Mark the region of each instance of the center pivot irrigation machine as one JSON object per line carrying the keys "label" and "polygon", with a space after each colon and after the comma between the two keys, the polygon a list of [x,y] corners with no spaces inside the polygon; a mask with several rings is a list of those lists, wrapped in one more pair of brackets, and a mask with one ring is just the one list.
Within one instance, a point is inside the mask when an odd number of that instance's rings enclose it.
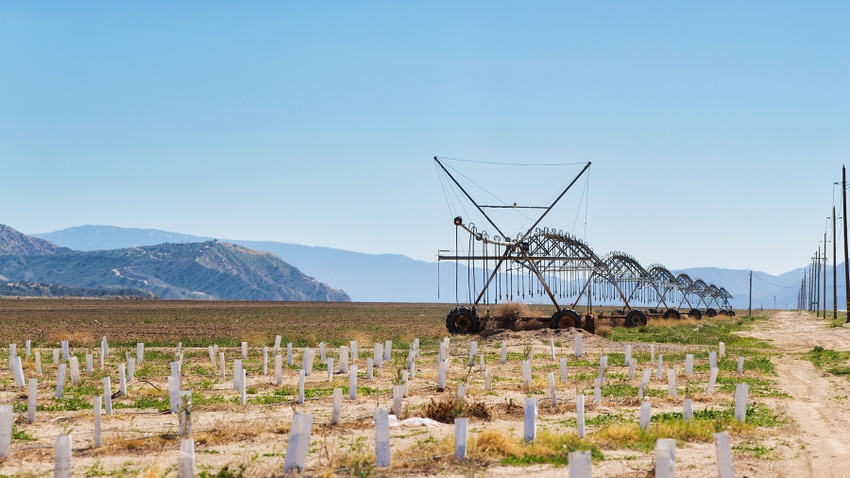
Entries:
{"label": "center pivot irrigation machine", "polygon": [[[580,203],[585,202],[588,189],[587,180],[591,163],[530,165],[475,162],[433,157],[449,206],[482,221],[495,231],[493,235],[455,215],[455,250],[441,249],[437,261],[453,261],[455,265],[455,291],[457,306],[447,315],[446,326],[450,333],[475,333],[487,328],[519,330],[548,327],[555,328],[578,327],[594,333],[596,318],[593,313],[593,305],[622,304],[611,313],[600,312],[598,319],[607,318],[614,324],[629,327],[646,324],[648,317],[681,318],[680,308],[686,304],[689,316],[698,319],[703,316],[734,315],[729,302],[732,297],[725,289],[693,279],[682,273],[675,275],[660,264],[652,264],[648,271],[629,255],[615,251],[601,258],[583,241],[564,231],[539,227],[573,187],[584,177],[585,184]],[[552,167],[573,166],[570,175],[561,177],[567,185],[555,191],[546,199],[528,202],[501,200],[449,163],[459,163],[467,165],[512,166],[521,171],[513,174],[498,173],[486,182],[506,181],[512,194],[518,191],[516,185],[526,178],[554,179],[557,175],[547,173],[536,175],[526,171],[532,166]],[[510,315],[491,315],[490,306],[516,299],[551,302],[555,309],[551,316],[529,317]],[[494,219],[501,214],[503,218],[512,215],[519,219],[518,232],[511,237],[505,233],[505,223]],[[469,305],[460,305],[460,297],[465,287]],[[584,300],[586,305],[585,315],[580,314],[575,307]],[[635,308],[636,304],[649,305],[646,310]],[[473,197],[473,193],[489,200],[485,202]],[[461,280],[461,265],[466,277]]]}

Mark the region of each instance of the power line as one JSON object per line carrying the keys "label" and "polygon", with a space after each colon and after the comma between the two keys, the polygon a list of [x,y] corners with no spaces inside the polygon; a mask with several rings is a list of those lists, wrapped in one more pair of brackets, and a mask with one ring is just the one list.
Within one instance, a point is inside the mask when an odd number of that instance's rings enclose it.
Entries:
{"label": "power line", "polygon": [[796,285],[790,286],[784,286],[772,283],[766,280],[759,277],[757,276],[759,275],[754,274],[755,277],[761,281],[772,286],[782,288],[797,288],[797,286]]}

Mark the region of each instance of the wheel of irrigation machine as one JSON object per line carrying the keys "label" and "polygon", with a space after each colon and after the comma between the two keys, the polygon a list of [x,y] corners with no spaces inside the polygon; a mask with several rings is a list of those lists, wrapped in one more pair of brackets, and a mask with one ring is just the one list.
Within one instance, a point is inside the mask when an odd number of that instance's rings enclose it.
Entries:
{"label": "wheel of irrigation machine", "polygon": [[721,316],[725,317],[729,315],[727,310],[723,309],[721,309],[717,311],[718,315]]}
{"label": "wheel of irrigation machine", "polygon": [[705,312],[706,317],[711,318],[717,316],[717,312],[716,309],[712,308],[707,308]]}
{"label": "wheel of irrigation machine", "polygon": [[694,319],[699,320],[701,319],[703,314],[702,313],[699,309],[691,309],[688,313],[688,317]]}
{"label": "wheel of irrigation machine", "polygon": [[679,311],[675,309],[667,309],[663,316],[664,319],[672,319],[677,320],[681,319],[681,315]]}
{"label": "wheel of irrigation machine", "polygon": [[625,326],[630,327],[641,326],[646,325],[647,321],[647,315],[643,311],[637,310],[631,310],[626,314],[625,321]]}
{"label": "wheel of irrigation machine", "polygon": [[447,316],[446,321],[446,326],[448,331],[453,334],[470,334],[478,332],[480,325],[480,321],[475,310],[464,306],[454,308]]}
{"label": "wheel of irrigation machine", "polygon": [[586,331],[590,333],[595,334],[595,319],[593,315],[589,314],[585,316],[582,328]]}
{"label": "wheel of irrigation machine", "polygon": [[730,309],[728,312],[731,317],[735,317],[736,316],[736,312],[735,311]]}
{"label": "wheel of irrigation machine", "polygon": [[550,327],[553,329],[563,329],[571,327],[578,328],[582,328],[582,319],[580,314],[571,309],[564,308],[559,310],[552,315],[550,323]]}

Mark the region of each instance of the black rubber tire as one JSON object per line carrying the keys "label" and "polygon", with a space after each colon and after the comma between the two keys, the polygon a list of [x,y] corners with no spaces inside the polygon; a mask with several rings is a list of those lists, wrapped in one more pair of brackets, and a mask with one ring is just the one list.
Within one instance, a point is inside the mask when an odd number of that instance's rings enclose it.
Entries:
{"label": "black rubber tire", "polygon": [[593,315],[586,315],[584,319],[584,322],[582,328],[587,332],[595,334],[595,320]]}
{"label": "black rubber tire", "polygon": [[733,317],[735,317],[736,316],[736,312],[733,310],[729,310],[729,315]]}
{"label": "black rubber tire", "polygon": [[447,316],[446,321],[446,326],[449,333],[454,334],[469,334],[478,333],[480,326],[480,321],[475,310],[463,306],[454,308]]}
{"label": "black rubber tire", "polygon": [[717,310],[713,308],[708,308],[707,310],[706,308],[705,315],[706,317],[711,318],[717,316]]}
{"label": "black rubber tire", "polygon": [[717,313],[719,316],[723,316],[725,317],[729,315],[728,311],[724,309],[721,309],[717,311]]}
{"label": "black rubber tire", "polygon": [[669,319],[680,320],[681,318],[681,314],[678,310],[674,309],[667,309],[664,314],[663,318],[665,319]]}
{"label": "black rubber tire", "polygon": [[580,314],[571,309],[564,308],[555,312],[550,319],[550,327],[553,329],[563,329],[571,327],[578,328],[582,328],[582,319]]}
{"label": "black rubber tire", "polygon": [[646,325],[647,321],[647,316],[643,311],[637,310],[631,310],[626,314],[625,321],[625,327],[629,327],[642,326]]}
{"label": "black rubber tire", "polygon": [[699,320],[701,319],[703,314],[702,313],[699,309],[691,309],[688,313],[688,317],[694,319]]}

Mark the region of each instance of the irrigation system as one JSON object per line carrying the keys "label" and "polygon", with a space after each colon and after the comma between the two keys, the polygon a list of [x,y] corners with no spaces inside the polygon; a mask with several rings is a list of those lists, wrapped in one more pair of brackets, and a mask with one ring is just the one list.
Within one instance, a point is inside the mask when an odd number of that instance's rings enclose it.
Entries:
{"label": "irrigation system", "polygon": [[[562,328],[575,327],[594,332],[596,320],[607,318],[614,324],[629,327],[646,324],[648,317],[681,318],[683,310],[690,317],[699,319],[703,316],[735,315],[728,301],[733,297],[724,289],[681,273],[675,275],[659,263],[645,268],[627,253],[613,252],[601,257],[585,242],[562,230],[540,227],[541,223],[588,171],[591,163],[583,163],[574,177],[567,178],[566,186],[556,192],[551,200],[541,203],[523,203],[502,200],[448,165],[445,158],[433,157],[444,188],[453,188],[457,198],[465,199],[469,208],[465,210],[484,222],[493,233],[479,229],[459,214],[454,217],[456,250],[440,249],[437,261],[451,261],[465,266],[470,275],[468,303],[459,304],[447,314],[446,325],[450,333],[477,333],[486,327],[516,329],[518,323],[535,321],[541,327]],[[535,297],[548,299],[555,311],[548,317],[491,316],[489,305]],[[495,220],[496,212],[516,212],[524,221],[524,227],[511,236],[505,233],[508,229]],[[607,314],[598,307],[617,303],[617,308]],[[585,315],[575,309],[586,301]],[[488,199],[484,201],[474,197],[473,192]],[[593,313],[593,304],[597,304],[598,316]],[[466,245],[464,252],[459,251],[461,243]],[[516,182],[524,179],[513,175]]]}

